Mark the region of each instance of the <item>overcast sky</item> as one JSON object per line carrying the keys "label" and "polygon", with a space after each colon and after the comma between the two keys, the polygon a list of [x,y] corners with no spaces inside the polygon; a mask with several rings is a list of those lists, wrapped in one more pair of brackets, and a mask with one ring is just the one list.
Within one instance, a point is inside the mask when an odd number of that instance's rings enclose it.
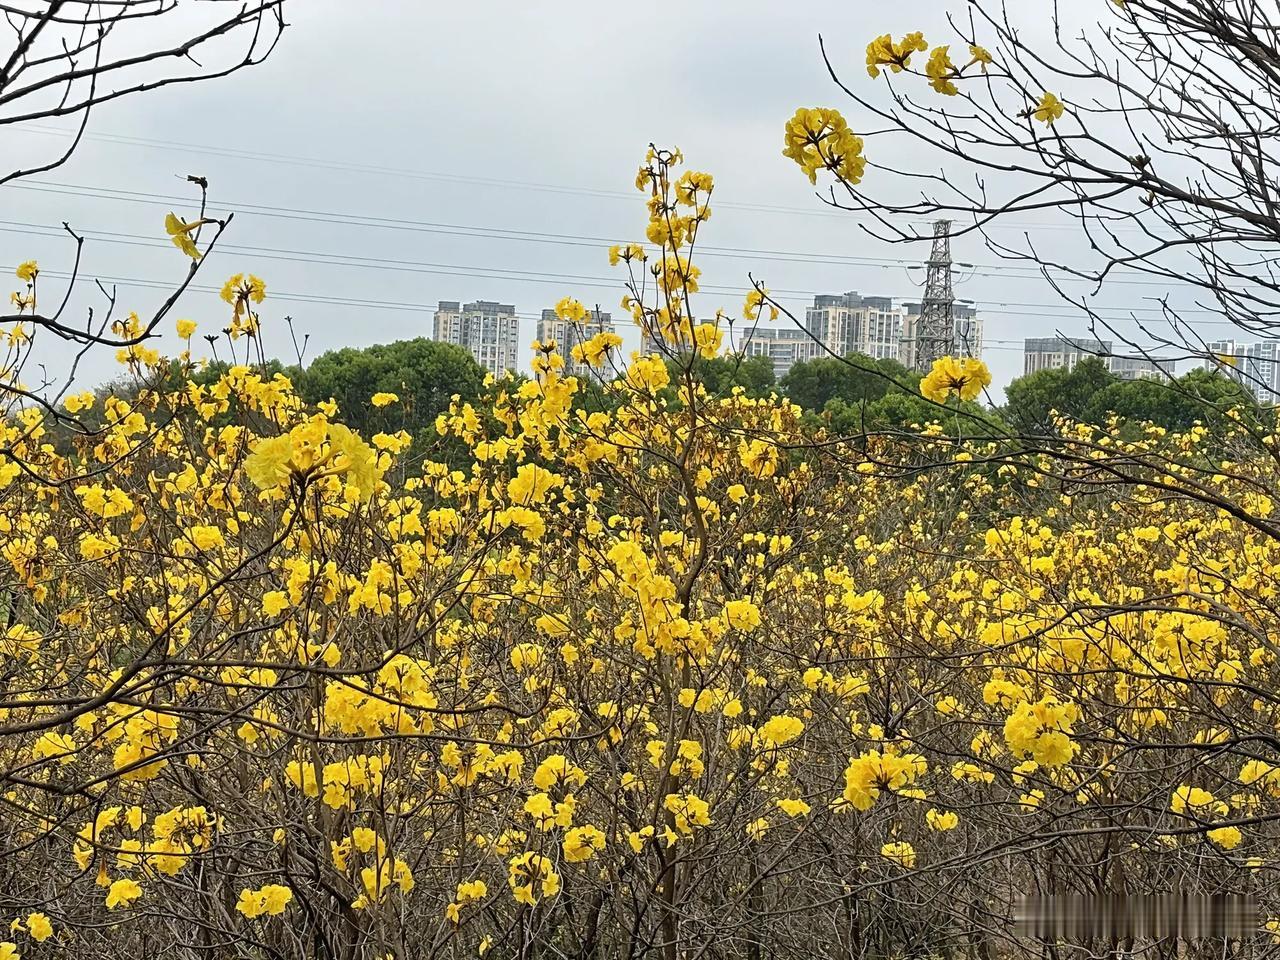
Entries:
{"label": "overcast sky", "polygon": [[[857,130],[862,119],[827,77],[816,43],[821,33],[848,82],[874,88],[864,68],[864,46],[877,33],[923,29],[934,43],[947,35],[942,0],[905,0],[891,5],[862,2],[694,2],[663,9],[584,2],[531,4],[478,0],[463,4],[310,0],[289,5],[290,29],[268,63],[221,80],[166,89],[99,108],[77,156],[55,172],[0,191],[0,267],[36,256],[45,270],[45,304],[61,291],[55,273],[70,268],[70,246],[47,233],[65,219],[89,237],[83,271],[116,280],[122,306],[147,316],[165,293],[133,281],[172,282],[185,269],[180,252],[164,244],[163,217],[170,208],[190,217],[193,208],[165,198],[192,195],[181,177],[194,172],[210,179],[213,211],[236,213],[223,250],[209,256],[196,283],[216,287],[231,273],[249,270],[265,278],[270,296],[262,308],[268,353],[291,357],[284,315],[310,336],[309,358],[328,349],[428,335],[436,301],[488,299],[516,304],[528,342],[537,312],[568,294],[618,314],[622,276],[606,264],[608,239],[642,239],[646,211],[632,180],[649,141],[681,147],[691,167],[715,174],[714,216],[700,242],[758,252],[702,258],[704,293],[698,311],[739,310],[751,271],[800,310],[816,291],[919,297],[925,247],[882,244],[863,233],[857,216],[822,207],[801,171],[781,154],[783,124],[799,105],[840,107]],[[985,319],[986,357],[999,387],[1022,371],[1021,338],[1060,332],[1084,336],[1085,324],[1035,275],[1005,269],[974,239],[957,243],[957,296],[973,300]],[[216,292],[190,291],[163,327],[166,350],[178,352],[172,318],[189,317],[213,333],[227,322]],[[46,154],[67,141],[49,123],[36,130],[5,128],[4,162]],[[1069,252],[1082,241],[1068,223],[1019,220],[1014,230],[1030,230],[1041,247]],[[1134,286],[1110,295],[1109,307],[1150,310],[1158,290]],[[87,384],[119,371],[107,356],[83,366]],[[94,301],[85,286],[73,302],[80,312]],[[864,258],[862,263],[832,263],[830,256]]]}

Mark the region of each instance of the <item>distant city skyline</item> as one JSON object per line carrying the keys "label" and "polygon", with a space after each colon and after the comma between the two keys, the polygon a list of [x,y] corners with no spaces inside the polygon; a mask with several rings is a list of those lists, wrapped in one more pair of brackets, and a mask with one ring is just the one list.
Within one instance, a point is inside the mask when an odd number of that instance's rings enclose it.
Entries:
{"label": "distant city skyline", "polygon": [[[876,359],[894,359],[911,368],[915,361],[913,332],[920,313],[920,302],[881,296],[863,296],[854,290],[839,294],[819,294],[805,311],[804,326],[778,322],[749,324],[740,320],[731,333],[726,323],[724,348],[750,357],[763,355],[771,360],[776,378],[782,378],[795,363],[830,356],[864,355]],[[467,302],[441,300],[433,316],[430,337],[467,348],[483,369],[496,375],[508,369],[519,370],[522,366],[513,358],[524,345],[518,343],[516,329],[521,315],[515,305],[486,300]],[[535,335],[538,342],[556,341],[567,375],[582,376],[590,370],[572,359],[573,347],[596,333],[619,330],[610,312],[591,309],[582,325],[561,319],[554,308],[543,308],[538,318]],[[983,320],[971,306],[955,304],[955,355],[982,358]],[[639,338],[638,348],[643,352],[661,352],[661,348],[648,332]]]}

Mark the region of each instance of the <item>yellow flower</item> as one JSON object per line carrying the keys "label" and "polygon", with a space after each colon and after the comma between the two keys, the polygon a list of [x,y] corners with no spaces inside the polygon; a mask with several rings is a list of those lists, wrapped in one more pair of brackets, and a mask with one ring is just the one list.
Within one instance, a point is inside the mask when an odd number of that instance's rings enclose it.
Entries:
{"label": "yellow flower", "polygon": [[361,500],[367,502],[375,491],[380,474],[374,450],[358,435],[344,425],[316,419],[293,428],[289,433],[258,441],[252,452],[245,460],[244,468],[247,476],[259,489],[273,489],[287,483],[291,476],[306,480],[314,476],[342,476],[357,492]]}
{"label": "yellow flower", "polygon": [[771,718],[761,726],[759,732],[761,737],[768,746],[775,747],[785,744],[799,737],[804,729],[804,724],[800,719],[785,715],[778,715]]}
{"label": "yellow flower", "polygon": [[508,493],[513,503],[525,506],[544,502],[551,489],[562,484],[561,478],[542,467],[532,464],[523,464],[517,470],[516,476],[508,483]]}
{"label": "yellow flower", "polygon": [[749,441],[741,441],[739,448],[739,461],[755,478],[762,479],[775,475],[778,464],[778,452],[777,447],[765,440],[756,439]]}
{"label": "yellow flower", "polygon": [[134,880],[123,878],[111,883],[105,902],[107,909],[113,909],[118,906],[127,906],[142,895],[142,889]]}
{"label": "yellow flower", "polygon": [[83,410],[91,409],[96,401],[95,395],[92,392],[86,391],[80,394],[66,396],[63,402],[65,408],[70,414],[75,414]]}
{"label": "yellow flower", "polygon": [[21,956],[17,948],[16,944],[11,941],[4,941],[0,943],[0,960],[20,960]]}
{"label": "yellow flower", "polygon": [[518,902],[535,905],[540,899],[556,895],[560,889],[560,877],[554,870],[550,860],[533,852],[525,852],[509,860],[508,882],[514,897]]}
{"label": "yellow flower", "polygon": [[39,272],[37,261],[33,260],[28,260],[23,262],[17,267],[16,272],[17,278],[25,282],[30,283],[35,280]]}
{"label": "yellow flower", "polygon": [[1207,831],[1208,838],[1215,844],[1225,850],[1235,849],[1242,841],[1242,833],[1236,826],[1224,826]]}
{"label": "yellow flower", "polygon": [[851,759],[845,771],[845,788],[842,795],[843,801],[861,812],[870,809],[884,790],[898,792],[910,788],[919,776],[927,772],[928,765],[922,756],[914,754],[883,754],[872,751]]}
{"label": "yellow flower", "polygon": [[719,351],[723,337],[722,331],[713,323],[703,323],[694,328],[694,344],[699,354],[706,359],[714,359]]}
{"label": "yellow flower", "polygon": [[616,266],[621,260],[630,263],[633,259],[642,262],[647,259],[643,248],[640,244],[633,243],[624,245],[612,245],[608,251],[608,258],[611,266]]}
{"label": "yellow flower", "polygon": [[1184,784],[1178,787],[1174,792],[1171,798],[1170,808],[1172,812],[1179,814],[1185,814],[1189,809],[1193,815],[1200,816],[1215,812],[1221,815],[1228,811],[1228,807],[1224,802],[1216,800],[1212,793],[1199,787],[1193,787]]}
{"label": "yellow flower", "polygon": [[252,919],[264,914],[271,915],[281,915],[293,898],[293,893],[290,887],[277,884],[268,884],[256,890],[244,889],[240,893],[235,909],[246,917]]}
{"label": "yellow flower", "polygon": [[908,869],[914,867],[916,860],[916,854],[912,845],[904,841],[885,843],[881,848],[881,856],[902,867]]}
{"label": "yellow flower", "polygon": [[564,857],[567,862],[575,863],[589,860],[595,853],[604,849],[606,839],[604,833],[594,826],[586,825],[570,829],[566,832],[562,846]]}
{"label": "yellow flower", "polygon": [[724,606],[725,620],[731,628],[744,632],[751,632],[760,625],[762,621],[759,609],[749,599],[727,601]]}
{"label": "yellow flower", "polygon": [[939,93],[950,96],[958,95],[958,89],[952,81],[953,77],[957,75],[958,71],[949,56],[949,47],[944,45],[934,48],[926,65],[926,75],[930,78],[932,88]]}
{"label": "yellow flower", "polygon": [[776,806],[790,817],[799,817],[807,815],[810,811],[810,805],[803,800],[796,798],[782,798],[775,801]]}
{"label": "yellow flower", "polygon": [[972,58],[970,62],[980,64],[983,72],[986,73],[986,67],[992,63],[993,59],[990,53],[983,47],[979,45],[970,45],[969,50]]}
{"label": "yellow flower", "polygon": [[199,250],[190,235],[190,231],[202,225],[202,220],[190,224],[186,223],[171,212],[165,217],[165,228],[173,243],[185,254],[194,259],[200,259]]}
{"label": "yellow flower", "polygon": [[176,330],[180,338],[185,339],[190,339],[192,335],[196,332],[197,324],[195,321],[188,319],[179,319],[176,323]]}
{"label": "yellow flower", "polygon": [[265,614],[271,617],[276,617],[289,606],[289,599],[287,594],[282,591],[269,591],[263,595],[262,602],[262,607]]}
{"label": "yellow flower", "polygon": [[235,274],[228,278],[221,289],[220,298],[225,302],[229,304],[234,304],[237,298],[238,290],[243,280],[243,274]]}
{"label": "yellow flower", "polygon": [[670,375],[661,357],[655,355],[643,356],[633,355],[633,359],[626,372],[627,383],[634,389],[651,393],[660,390],[670,382]]}
{"label": "yellow flower", "polygon": [[558,301],[554,309],[558,318],[573,323],[580,323],[587,317],[587,310],[581,302],[568,296]]}
{"label": "yellow flower", "polygon": [[73,762],[78,746],[74,738],[69,734],[62,734],[55,731],[48,731],[39,738],[32,749],[33,755],[38,758],[56,759],[63,764]]}
{"label": "yellow flower", "polygon": [[945,403],[950,393],[955,393],[963,400],[975,400],[991,382],[990,372],[983,362],[974,358],[955,358],[948,356],[935,361],[929,373],[921,380],[920,389],[923,397],[938,403]]}
{"label": "yellow flower", "polygon": [[664,808],[674,815],[676,828],[681,834],[690,835],[695,827],[705,827],[713,824],[709,814],[709,804],[693,793],[669,794],[664,797]]}
{"label": "yellow flower", "polygon": [[[761,288],[753,287],[745,296],[743,311],[743,318],[750,322],[756,322],[761,318],[766,300],[769,292],[767,288]],[[779,312],[776,306],[770,304],[770,321],[778,319]]]}
{"label": "yellow flower", "polygon": [[932,807],[926,814],[926,821],[931,828],[938,831],[947,831],[955,828],[958,824],[958,815],[953,811],[942,812]]}
{"label": "yellow flower", "polygon": [[1011,751],[1019,757],[1032,757],[1039,765],[1052,768],[1069,762],[1075,753],[1076,746],[1069,738],[1078,715],[1075,705],[1061,703],[1049,695],[1033,704],[1025,700],[1017,703],[1004,725],[1005,740]]}
{"label": "yellow flower", "polygon": [[192,526],[188,532],[191,540],[200,551],[207,551],[224,545],[224,540],[221,530],[214,526],[202,525]]}
{"label": "yellow flower", "polygon": [[254,484],[261,489],[270,489],[286,482],[291,472],[289,462],[294,450],[288,434],[259,440],[252,453],[246,458],[244,466],[245,473]]}
{"label": "yellow flower", "polygon": [[809,177],[811,183],[816,183],[818,169],[827,169],[843,182],[852,185],[860,182],[864,173],[866,161],[862,153],[864,143],[862,138],[852,133],[841,114],[837,110],[826,108],[799,108],[786,125],[783,155],[795,161]]}
{"label": "yellow flower", "polygon": [[1064,111],[1064,105],[1053,93],[1045,92],[1033,113],[1035,119],[1043,122],[1047,125],[1052,125],[1054,121],[1062,116]]}
{"label": "yellow flower", "polygon": [[269,884],[261,888],[258,892],[262,900],[266,913],[270,915],[279,915],[283,913],[286,907],[293,897],[293,892],[288,886],[276,884]]}
{"label": "yellow flower", "polygon": [[228,278],[220,292],[221,299],[235,308],[235,317],[239,318],[247,302],[251,300],[255,303],[261,303],[265,298],[265,283],[259,278],[252,274],[246,279],[244,274],[237,273]]}
{"label": "yellow flower", "polygon": [[398,395],[391,392],[378,392],[373,395],[370,402],[376,407],[384,407],[399,401]]}
{"label": "yellow flower", "polygon": [[876,79],[880,73],[880,67],[886,66],[895,73],[909,67],[911,54],[917,51],[923,52],[929,48],[921,32],[914,32],[906,35],[895,45],[890,34],[886,34],[873,39],[866,48],[866,63],[869,76]]}
{"label": "yellow flower", "polygon": [[28,933],[38,942],[43,942],[53,935],[54,931],[51,921],[44,913],[34,912],[28,915],[26,923]]}
{"label": "yellow flower", "polygon": [[622,339],[615,333],[604,331],[596,334],[586,341],[573,346],[571,355],[576,362],[585,363],[596,369],[603,367],[608,352],[622,344]]}

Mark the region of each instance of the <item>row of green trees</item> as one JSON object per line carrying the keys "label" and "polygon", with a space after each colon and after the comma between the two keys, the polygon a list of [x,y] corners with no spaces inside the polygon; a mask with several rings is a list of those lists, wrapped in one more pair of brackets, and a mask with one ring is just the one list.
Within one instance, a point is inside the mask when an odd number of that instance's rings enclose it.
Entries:
{"label": "row of green trees", "polygon": [[[1223,416],[1231,409],[1247,413],[1257,407],[1251,394],[1233,381],[1210,371],[1196,370],[1168,382],[1117,379],[1098,358],[1088,358],[1071,369],[1042,370],[1013,380],[1006,388],[1004,405],[959,403],[942,427],[968,436],[1042,432],[1057,414],[1102,426],[1116,416],[1122,421],[1149,422],[1174,430],[1185,429],[1198,420]],[[421,338],[359,348],[345,348],[323,354],[304,369],[271,361],[267,373],[284,372],[307,402],[337,401],[339,419],[366,435],[404,430],[425,442],[439,413],[447,409],[453,396],[474,402],[484,395],[484,372],[464,348]],[[725,396],[738,387],[754,398],[780,393],[804,409],[814,426],[822,423],[841,435],[904,428],[938,419],[939,409],[919,395],[920,374],[895,361],[855,355],[845,358],[826,357],[796,364],[778,380],[767,357],[698,359],[698,377],[710,393]],[[580,399],[587,407],[608,405],[605,393],[587,384]],[[226,367],[214,363],[194,376],[195,382],[214,383]],[[367,402],[376,393],[395,393],[399,402],[381,408]]]}
{"label": "row of green trees", "polygon": [[[1042,434],[1058,415],[1102,427],[1116,417],[1121,423],[1146,421],[1171,430],[1184,430],[1198,421],[1223,419],[1233,411],[1247,418],[1257,411],[1257,403],[1248,389],[1216,372],[1198,369],[1168,381],[1119,379],[1098,358],[1087,358],[1070,369],[1046,369],[1014,379],[1006,388],[1003,405],[960,404],[957,416],[943,427],[961,429],[967,434],[991,432],[1026,434]],[[778,383],[779,390],[808,412],[828,420],[832,428],[842,433],[907,426],[937,419],[939,411],[918,394],[920,375],[895,361],[853,356],[844,359],[824,358],[796,364]]]}

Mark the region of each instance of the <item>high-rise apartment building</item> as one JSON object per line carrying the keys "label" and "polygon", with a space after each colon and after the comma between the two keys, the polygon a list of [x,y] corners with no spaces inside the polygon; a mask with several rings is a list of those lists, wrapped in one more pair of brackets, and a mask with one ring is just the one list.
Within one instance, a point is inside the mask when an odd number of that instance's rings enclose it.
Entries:
{"label": "high-rise apartment building", "polygon": [[[754,326],[739,324],[735,332],[734,348],[747,356],[767,356],[772,361],[776,376],[781,377],[796,363],[831,356],[844,357],[857,354],[877,359],[895,359],[909,366],[914,364],[914,332],[920,316],[920,303],[896,303],[889,297],[865,296],[852,291],[843,294],[815,296],[813,305],[806,309],[803,329],[792,326],[760,323]],[[980,357],[983,346],[983,320],[970,305],[955,304],[955,355]],[[658,349],[652,337],[643,335],[641,351],[650,352]]]}
{"label": "high-rise apartment building", "polygon": [[[981,358],[983,347],[983,320],[972,306],[955,302],[952,306],[953,326],[953,341],[951,355],[959,357]],[[900,348],[897,359],[910,369],[916,366],[917,339],[921,312],[921,302],[902,303],[903,318]]]}
{"label": "high-rise apartment building", "polygon": [[520,367],[519,323],[514,306],[485,300],[462,304],[456,301],[439,301],[434,318],[433,339],[459,345],[470,351],[482,368],[497,376]]}
{"label": "high-rise apartment building", "polygon": [[[833,355],[842,357],[857,354],[878,359],[897,359],[909,368],[915,364],[915,333],[921,311],[919,302],[894,303],[891,298],[866,296],[851,292],[840,295],[819,295],[806,311],[805,329],[761,324],[742,333],[741,350],[748,356],[767,355],[773,362],[776,375],[781,378],[795,363]],[[956,304],[953,310],[955,329],[954,355],[980,357],[983,349],[983,320],[971,306]]]}
{"label": "high-rise apartment building", "polygon": [[[595,370],[585,363],[579,363],[573,359],[573,347],[602,332],[617,333],[610,313],[594,310],[589,312],[581,323],[573,323],[560,318],[554,309],[544,309],[537,325],[536,339],[545,344],[549,340],[555,340],[558,352],[565,361],[564,376],[584,377],[589,376],[601,377],[602,372]],[[607,378],[610,374],[607,370],[603,375]]]}
{"label": "high-rise apartment building", "polygon": [[856,353],[879,359],[898,358],[905,312],[887,297],[863,297],[853,291],[840,295],[819,295],[814,298],[814,304],[806,309],[805,328],[829,352],[840,356]]}
{"label": "high-rise apartment building", "polygon": [[1252,393],[1259,402],[1270,404],[1280,403],[1280,341],[1263,341],[1251,343],[1238,343],[1234,340],[1222,340],[1208,343],[1206,348],[1212,357],[1204,360],[1203,366],[1207,369],[1216,371],[1241,384]]}
{"label": "high-rise apartment building", "polygon": [[1093,358],[1100,360],[1108,370],[1119,379],[1165,379],[1166,373],[1156,361],[1140,355],[1116,355],[1112,341],[1093,338],[1054,337],[1024,339],[1024,375],[1046,369],[1063,368],[1070,370],[1083,360]]}
{"label": "high-rise apartment building", "polygon": [[1082,360],[1094,357],[1106,362],[1112,355],[1113,342],[1091,338],[1068,338],[1054,337],[1024,339],[1024,376],[1045,369],[1066,368],[1069,372]]}

